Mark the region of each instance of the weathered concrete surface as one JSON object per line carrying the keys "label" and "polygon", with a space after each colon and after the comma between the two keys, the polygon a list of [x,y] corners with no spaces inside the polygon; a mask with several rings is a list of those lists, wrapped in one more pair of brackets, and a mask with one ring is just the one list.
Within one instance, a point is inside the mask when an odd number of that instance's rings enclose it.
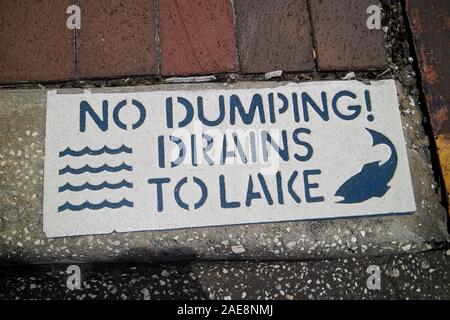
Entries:
{"label": "weathered concrete surface", "polygon": [[[168,264],[116,264],[80,265],[82,283],[80,289],[70,290],[66,284],[69,276],[66,272],[68,266],[64,264],[0,268],[0,300],[55,299],[85,300],[100,299],[126,300],[187,299],[213,299],[260,300],[337,299],[450,299],[450,251],[445,250],[377,257],[369,257],[365,256],[330,260],[294,262],[289,261],[267,262],[238,261],[222,262],[187,262]],[[380,267],[380,290],[367,286],[370,275],[367,271],[370,266]],[[280,308],[274,308],[274,319],[285,319],[290,317]],[[172,305],[164,312],[169,315],[177,313],[176,305]]]}
{"label": "weathered concrete surface", "polygon": [[[46,94],[46,90],[13,90],[0,92],[0,257],[3,264],[24,263],[173,260],[190,258],[213,259],[319,259],[365,254],[372,255],[425,250],[433,248],[437,243],[448,240],[446,229],[446,212],[439,202],[438,189],[433,177],[428,148],[428,140],[422,127],[422,114],[410,96],[405,96],[399,85],[401,112],[418,211],[414,215],[319,221],[312,221],[191,229],[156,232],[143,232],[47,239],[42,228],[42,204]],[[270,82],[261,83],[164,85],[164,90],[193,88],[198,89],[215,87],[225,88],[269,86]],[[110,91],[161,90],[161,86],[150,87],[106,88],[93,90]],[[271,84],[279,86],[279,82]]]}

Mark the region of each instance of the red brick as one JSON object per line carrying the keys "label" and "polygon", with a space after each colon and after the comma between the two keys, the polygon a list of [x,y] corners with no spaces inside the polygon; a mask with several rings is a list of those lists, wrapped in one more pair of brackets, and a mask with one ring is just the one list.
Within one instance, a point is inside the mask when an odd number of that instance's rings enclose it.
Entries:
{"label": "red brick", "polygon": [[235,3],[239,53],[241,70],[247,73],[261,73],[280,69],[286,71],[309,71],[314,70],[315,66],[309,21],[306,0],[236,0]]}
{"label": "red brick", "polygon": [[227,0],[160,0],[159,5],[161,34],[162,70],[162,75],[184,75],[228,72],[237,70],[236,43],[233,27],[233,17],[231,1]]}
{"label": "red brick", "polygon": [[78,65],[80,78],[142,75],[157,74],[156,37],[156,26],[153,0],[79,0],[81,11],[81,26],[78,37]]}
{"label": "red brick", "polygon": [[384,38],[382,30],[373,29],[373,30],[367,28],[367,20],[370,15],[366,12],[368,7],[374,4],[379,5],[379,1],[373,0],[311,0],[311,16],[313,24],[318,60],[318,66],[321,71],[354,70],[370,70],[386,68],[388,63]]}
{"label": "red brick", "polygon": [[73,52],[73,30],[67,29],[66,24],[67,15],[66,11],[68,6],[72,4],[72,0],[61,0],[57,1],[51,0],[32,1],[26,0],[0,0],[0,83],[10,83],[36,81],[66,80],[74,78],[75,68]]}

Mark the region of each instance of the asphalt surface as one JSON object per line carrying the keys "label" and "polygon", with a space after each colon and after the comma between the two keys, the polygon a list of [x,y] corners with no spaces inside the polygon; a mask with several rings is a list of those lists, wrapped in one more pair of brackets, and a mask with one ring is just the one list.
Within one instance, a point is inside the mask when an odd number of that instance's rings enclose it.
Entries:
{"label": "asphalt surface", "polygon": [[[1,267],[0,272],[0,300],[36,299],[73,299],[77,300],[106,299],[144,299],[215,299],[219,300],[238,299],[256,299],[260,300],[283,299],[291,300],[306,299],[450,299],[450,250],[448,244],[442,244],[440,250],[391,256],[348,258],[334,260],[269,262],[230,261],[202,262],[181,262],[173,264],[84,264],[78,265],[81,272],[80,289],[68,289],[76,282],[73,271],[67,272],[69,265],[61,264],[12,267]],[[377,278],[378,267],[380,272]]]}

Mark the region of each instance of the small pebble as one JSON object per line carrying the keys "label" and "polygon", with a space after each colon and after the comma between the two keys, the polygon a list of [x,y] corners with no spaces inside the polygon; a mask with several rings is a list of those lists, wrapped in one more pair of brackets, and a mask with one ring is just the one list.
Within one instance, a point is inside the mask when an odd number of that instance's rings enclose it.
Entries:
{"label": "small pebble", "polygon": [[244,247],[242,245],[238,245],[236,246],[232,246],[231,249],[233,253],[238,254],[244,253],[246,251]]}
{"label": "small pebble", "polygon": [[268,80],[276,77],[280,77],[282,75],[283,71],[281,70],[276,70],[278,71],[266,72],[264,76],[265,80]]}
{"label": "small pebble", "polygon": [[343,80],[350,80],[355,78],[356,76],[355,72],[350,72],[346,74],[342,79]]}

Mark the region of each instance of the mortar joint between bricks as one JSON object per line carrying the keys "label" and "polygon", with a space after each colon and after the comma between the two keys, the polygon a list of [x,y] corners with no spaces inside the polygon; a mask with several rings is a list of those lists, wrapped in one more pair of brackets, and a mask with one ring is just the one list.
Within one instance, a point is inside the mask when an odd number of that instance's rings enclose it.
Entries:
{"label": "mortar joint between bricks", "polygon": [[318,63],[318,58],[317,45],[314,30],[314,25],[312,13],[312,10],[310,2],[312,0],[304,0],[306,3],[307,13],[310,29],[310,34],[313,50],[313,55],[315,66],[314,75],[316,76],[319,70]]}
{"label": "mortar joint between bricks", "polygon": [[240,65],[240,60],[238,39],[237,30],[237,24],[235,2],[237,0],[230,0],[231,4],[232,15],[233,23],[233,33],[236,40],[235,46],[236,60],[236,65],[238,72],[241,70]]}
{"label": "mortar joint between bricks", "polygon": [[153,0],[153,7],[155,19],[155,34],[156,48],[157,64],[157,68],[156,75],[159,80],[161,80],[162,62],[162,55],[160,37],[160,23],[159,4],[159,0]]}
{"label": "mortar joint between bricks", "polygon": [[[74,30],[73,28],[73,51],[74,75],[74,79],[77,84],[80,80],[79,65],[79,30],[75,28]],[[77,0],[73,0],[71,4],[79,6],[81,1]]]}

